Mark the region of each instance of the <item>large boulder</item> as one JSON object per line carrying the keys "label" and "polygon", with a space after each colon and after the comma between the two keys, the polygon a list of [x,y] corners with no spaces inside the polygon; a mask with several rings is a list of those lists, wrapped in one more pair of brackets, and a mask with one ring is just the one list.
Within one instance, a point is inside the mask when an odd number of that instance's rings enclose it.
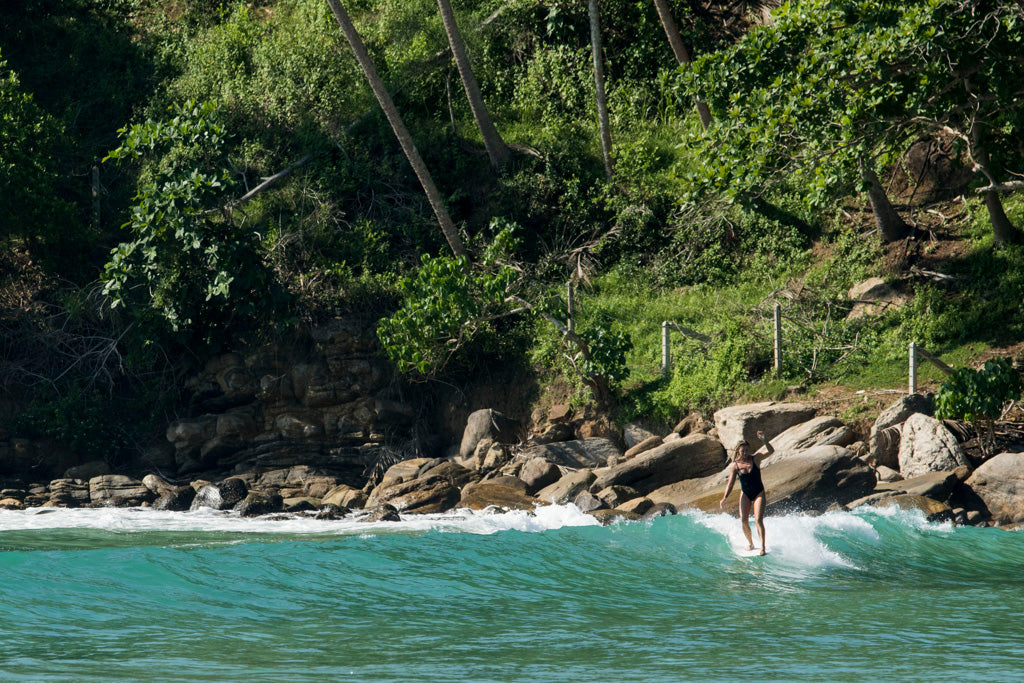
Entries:
{"label": "large boulder", "polygon": [[173,486],[161,489],[156,500],[152,504],[153,509],[167,511],[186,511],[190,509],[192,503],[196,496],[196,490],[190,486]]}
{"label": "large boulder", "polygon": [[374,489],[367,503],[368,507],[374,507],[382,503],[387,503],[404,513],[427,513],[444,512],[454,507],[460,500],[462,487],[479,479],[479,475],[453,462],[442,460],[425,469],[420,469],[418,477],[387,486],[382,484]]}
{"label": "large boulder", "polygon": [[[841,505],[864,496],[871,492],[875,484],[875,476],[873,470],[846,448],[835,446],[820,446],[793,455],[763,468],[762,476],[765,486],[769,512],[777,513],[798,510],[823,512],[836,503]],[[651,492],[646,496],[654,503],[670,503],[678,509],[695,508],[710,512],[719,512],[719,505],[728,477],[726,470],[710,476],[669,485]],[[727,511],[735,512],[740,489],[738,483],[724,506]]]}
{"label": "large boulder", "polygon": [[75,507],[88,504],[90,500],[89,483],[79,479],[64,478],[51,481],[49,485],[50,501],[55,505],[66,507]]}
{"label": "large boulder", "polygon": [[888,311],[903,306],[908,300],[907,296],[899,293],[890,285],[881,278],[874,277],[853,286],[847,293],[853,304],[847,319],[857,319],[868,316],[876,316]]}
{"label": "large boulder", "polygon": [[564,504],[573,500],[584,491],[589,491],[596,478],[595,474],[586,468],[581,470],[571,471],[562,476],[558,481],[542,489],[535,494],[538,499],[545,502],[556,504]]}
{"label": "large boulder", "polygon": [[103,505],[110,504],[132,504],[137,505],[143,502],[151,501],[154,497],[151,491],[139,481],[123,475],[108,474],[94,477],[89,480],[89,493],[91,503]]}
{"label": "large boulder", "polygon": [[359,489],[344,484],[340,484],[325,494],[321,499],[322,505],[333,505],[339,508],[360,508],[364,507],[368,498],[366,493]]}
{"label": "large boulder", "polygon": [[533,445],[523,450],[521,454],[522,458],[542,458],[557,465],[570,468],[602,467],[606,465],[611,458],[621,458],[622,452],[616,444],[609,439],[600,437],[589,438],[563,442]]}
{"label": "large boulder", "polygon": [[511,444],[517,443],[519,439],[520,423],[493,409],[481,409],[469,414],[461,443],[459,453],[460,457],[466,458],[472,455],[478,443],[483,439],[490,439],[498,443]]}
{"label": "large boulder", "polygon": [[703,434],[693,434],[656,447],[620,464],[614,466],[598,475],[591,489],[596,492],[615,485],[631,487],[642,495],[660,487],[683,480],[707,476],[722,469],[726,463],[725,451],[719,442]]}
{"label": "large boulder", "polygon": [[244,498],[236,503],[232,508],[243,517],[251,517],[269,514],[282,511],[283,505],[283,499],[279,494],[265,491],[251,491],[246,494]]}
{"label": "large boulder", "polygon": [[475,510],[482,510],[493,507],[509,510],[534,510],[542,501],[527,494],[527,484],[517,477],[505,476],[499,476],[494,478],[470,484],[465,487],[462,492],[459,507],[467,508]]}
{"label": "large boulder", "polygon": [[732,451],[741,440],[746,440],[757,448],[759,443],[756,436],[757,431],[764,431],[769,438],[779,434],[793,426],[807,421],[814,417],[815,411],[813,407],[800,403],[763,402],[729,407],[716,411],[713,416],[719,439],[728,452]]}
{"label": "large boulder", "polygon": [[660,436],[651,436],[628,448],[623,455],[623,459],[630,459],[642,453],[650,450],[664,443],[665,439]]}
{"label": "large boulder", "polygon": [[244,481],[238,478],[229,478],[219,482],[205,485],[199,488],[190,507],[193,511],[205,507],[217,510],[231,509],[246,497],[248,489]]}
{"label": "large boulder", "polygon": [[[855,439],[853,432],[841,421],[837,417],[825,415],[816,417],[797,425],[791,427],[770,440],[775,452],[763,462],[765,466],[795,453],[819,446],[835,445],[840,446],[846,446],[852,443]],[[760,447],[758,441],[752,442],[754,450]]]}
{"label": "large boulder", "polygon": [[869,444],[869,455],[876,466],[885,466],[894,469],[898,469],[898,457],[900,442],[900,426],[912,415],[916,413],[932,415],[933,409],[932,395],[915,393],[902,397],[883,411],[875,421],[870,431]]}
{"label": "large boulder", "polygon": [[929,472],[954,470],[961,466],[971,466],[954,435],[939,421],[921,413],[914,413],[904,422],[901,431],[898,457],[900,473],[906,478],[915,477]]}
{"label": "large boulder", "polygon": [[1024,522],[1024,453],[1000,453],[978,467],[964,483],[965,487],[984,504],[991,516],[992,521],[998,524],[1016,524]]}
{"label": "large boulder", "polygon": [[558,466],[541,457],[533,457],[523,463],[518,473],[518,477],[527,485],[527,490],[531,492],[536,491],[556,482],[562,475],[561,471]]}
{"label": "large boulder", "polygon": [[624,426],[622,435],[626,448],[630,449],[643,442],[652,438],[660,436],[640,422],[630,422]]}

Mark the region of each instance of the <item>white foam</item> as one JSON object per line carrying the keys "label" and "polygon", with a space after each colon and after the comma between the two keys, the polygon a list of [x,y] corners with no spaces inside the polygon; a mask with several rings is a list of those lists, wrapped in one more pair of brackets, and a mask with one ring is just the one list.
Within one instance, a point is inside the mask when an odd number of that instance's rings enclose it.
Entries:
{"label": "white foam", "polygon": [[565,527],[599,525],[597,520],[570,504],[537,507],[534,511],[505,511],[494,509],[479,511],[465,509],[435,514],[403,515],[400,522],[360,522],[358,515],[336,520],[320,520],[304,515],[246,518],[229,511],[217,511],[207,508],[189,512],[158,511],[139,508],[33,508],[22,511],[0,511],[0,531],[59,529],[91,529],[130,532],[163,531],[305,534],[328,534],[409,533],[432,531],[491,534],[507,530],[537,532]]}
{"label": "white foam", "polygon": [[895,504],[885,506],[872,506],[868,508],[860,508],[855,512],[859,514],[870,515],[888,519],[901,525],[913,528],[920,531],[926,530],[952,533],[955,528],[951,521],[939,522],[928,521],[924,512],[916,509],[904,509]]}
{"label": "white foam", "polygon": [[[832,513],[815,517],[798,514],[766,517],[765,522],[768,552],[775,558],[788,564],[810,567],[854,567],[852,563],[817,538],[816,532],[824,528],[835,529],[849,525],[859,533],[874,533],[874,529],[865,521],[858,522],[854,516],[847,513]],[[724,513],[716,514],[692,513],[700,524],[726,537],[732,550],[738,554],[745,553],[747,544],[739,520],[735,517]],[[750,524],[755,547],[760,547],[755,526]]]}

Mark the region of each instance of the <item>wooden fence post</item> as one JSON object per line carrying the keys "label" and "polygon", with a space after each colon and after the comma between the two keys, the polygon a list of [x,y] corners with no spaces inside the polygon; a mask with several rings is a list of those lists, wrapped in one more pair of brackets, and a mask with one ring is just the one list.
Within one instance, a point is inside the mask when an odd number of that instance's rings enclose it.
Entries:
{"label": "wooden fence post", "polygon": [[915,342],[910,342],[909,345],[909,394],[913,394],[916,393],[916,362],[917,354]]}
{"label": "wooden fence post", "polygon": [[777,302],[774,307],[774,369],[776,377],[781,376],[782,366],[782,337],[781,314],[781,306]]}
{"label": "wooden fence post", "polygon": [[668,379],[670,372],[670,341],[669,337],[670,333],[670,325],[669,321],[663,321],[662,326],[661,338],[662,348],[662,372],[663,378]]}
{"label": "wooden fence post", "polygon": [[566,326],[569,333],[574,333],[574,323],[573,316],[574,314],[573,285],[571,281],[567,283],[567,321]]}

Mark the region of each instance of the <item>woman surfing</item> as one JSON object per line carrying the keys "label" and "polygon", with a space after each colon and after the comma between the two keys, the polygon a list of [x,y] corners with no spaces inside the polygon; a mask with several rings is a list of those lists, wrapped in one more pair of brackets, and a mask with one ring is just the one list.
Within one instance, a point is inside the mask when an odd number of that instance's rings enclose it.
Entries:
{"label": "woman surfing", "polygon": [[722,509],[732,489],[737,478],[739,478],[741,491],[739,502],[739,511],[743,532],[748,543],[747,550],[753,552],[754,546],[749,521],[749,516],[752,505],[761,547],[759,555],[766,555],[765,532],[763,520],[766,498],[760,470],[753,456],[761,453],[768,454],[773,453],[773,448],[766,439],[763,431],[757,431],[757,437],[764,445],[755,453],[751,453],[750,443],[743,439],[737,444],[733,461],[728,467],[729,476],[726,488],[719,505]]}

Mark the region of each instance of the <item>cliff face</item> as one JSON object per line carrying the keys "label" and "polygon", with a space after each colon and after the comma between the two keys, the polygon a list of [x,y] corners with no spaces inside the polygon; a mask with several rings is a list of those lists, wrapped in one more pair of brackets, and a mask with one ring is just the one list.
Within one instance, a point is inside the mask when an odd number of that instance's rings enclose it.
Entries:
{"label": "cliff face", "polygon": [[194,408],[190,416],[171,422],[165,434],[173,449],[174,468],[180,476],[210,471],[222,473],[246,469],[283,467],[299,462],[331,471],[356,484],[388,448],[417,451],[425,446],[411,437],[416,411],[410,406],[392,398],[398,385],[386,363],[378,356],[376,340],[371,331],[350,320],[336,318],[287,340],[246,353],[229,353],[211,359],[204,369],[185,383]]}

